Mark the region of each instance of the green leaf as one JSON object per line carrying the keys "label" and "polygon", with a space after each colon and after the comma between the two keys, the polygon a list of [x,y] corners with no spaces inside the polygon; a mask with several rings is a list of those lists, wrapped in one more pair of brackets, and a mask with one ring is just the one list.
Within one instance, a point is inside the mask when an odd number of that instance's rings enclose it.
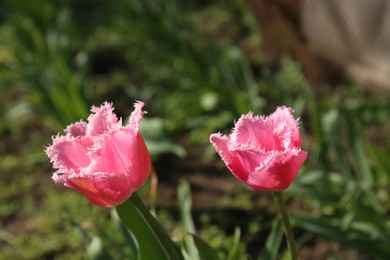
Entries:
{"label": "green leaf", "polygon": [[124,223],[123,223],[115,210],[112,210],[111,213],[112,220],[117,229],[120,230],[123,235],[125,240],[126,246],[129,250],[128,254],[130,259],[136,259],[139,251],[137,241],[133,234],[132,233]]}
{"label": "green leaf", "polygon": [[192,201],[191,193],[189,183],[184,179],[180,179],[178,187],[178,198],[180,209],[182,219],[184,227],[185,233],[185,240],[186,254],[188,255],[189,259],[193,260],[200,259],[199,256],[198,250],[195,244],[193,236],[196,232],[191,213]]}
{"label": "green leaf", "polygon": [[194,260],[198,259],[205,260],[215,260],[219,259],[218,252],[200,238],[195,235],[195,226],[192,217],[191,213],[192,201],[191,192],[189,183],[184,179],[180,179],[178,187],[178,197],[182,219],[184,225],[185,233],[185,243],[186,249],[185,254],[187,259]]}
{"label": "green leaf", "polygon": [[156,259],[160,260],[167,259],[171,260],[182,259],[170,238],[157,221],[150,213],[136,193],[133,193],[131,197],[124,203],[116,207],[117,213],[126,226],[129,228],[136,238],[139,246],[139,255],[138,259],[143,260],[149,260]]}
{"label": "green leaf", "polygon": [[345,180],[347,186],[347,190],[351,193],[355,192],[356,188],[355,187],[355,181],[352,175],[350,167],[347,162],[346,155],[345,157],[345,152],[342,147],[340,140],[341,138],[339,132],[339,113],[337,109],[332,109],[326,113],[321,117],[322,121],[323,131],[329,143],[329,149],[332,149],[337,159],[336,161],[339,168]]}
{"label": "green leaf", "polygon": [[354,159],[356,172],[358,175],[361,186],[365,193],[371,206],[376,212],[380,213],[384,212],[384,208],[377,198],[374,190],[373,189],[373,178],[371,169],[363,145],[361,126],[352,120],[351,120],[347,114],[345,117],[348,133],[349,146],[352,152],[353,158]]}
{"label": "green leaf", "polygon": [[272,226],[272,229],[267,239],[264,250],[260,255],[259,259],[267,260],[271,260],[276,259],[277,254],[280,247],[283,236],[283,224],[280,218],[279,218],[274,222]]}
{"label": "green leaf", "polygon": [[227,260],[236,260],[240,259],[240,255],[239,254],[240,252],[239,247],[240,241],[241,231],[239,227],[236,227],[235,230],[234,238],[233,243],[230,250],[229,249]]}
{"label": "green leaf", "polygon": [[317,218],[293,215],[292,218],[294,225],[301,227],[309,231],[340,243],[347,247],[353,248],[359,251],[379,259],[388,259],[390,253],[390,249],[388,245],[390,242],[385,235],[380,239],[376,238],[370,238],[371,229],[363,228],[362,229],[361,224],[353,223],[349,225],[348,232],[343,228],[339,218]]}
{"label": "green leaf", "polygon": [[102,242],[100,238],[96,236],[94,236],[89,244],[88,243],[87,250],[87,254],[89,259],[94,260],[108,260],[113,259],[105,250]]}
{"label": "green leaf", "polygon": [[220,259],[217,251],[197,236],[193,235],[192,237],[193,237],[196,247],[198,250],[200,259],[203,260],[216,260]]}

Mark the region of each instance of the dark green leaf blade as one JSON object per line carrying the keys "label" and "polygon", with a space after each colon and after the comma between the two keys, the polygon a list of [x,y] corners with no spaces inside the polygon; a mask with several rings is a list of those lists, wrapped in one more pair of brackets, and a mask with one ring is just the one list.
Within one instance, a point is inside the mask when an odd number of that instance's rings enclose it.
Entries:
{"label": "dark green leaf blade", "polygon": [[178,199],[180,208],[181,216],[184,228],[185,234],[184,236],[185,240],[185,248],[189,258],[192,260],[200,259],[199,256],[198,250],[195,244],[193,236],[196,232],[194,223],[192,217],[191,213],[192,201],[190,186],[188,182],[184,179],[180,179],[177,191],[178,195]]}
{"label": "dark green leaf blade", "polygon": [[118,215],[127,227],[129,228],[136,238],[139,246],[139,259],[143,260],[164,259],[174,260],[177,259],[182,259],[175,247],[175,246],[169,237],[157,221],[146,208],[141,200],[135,192],[126,202],[116,207]]}
{"label": "dark green leaf blade", "polygon": [[220,259],[217,251],[197,236],[193,235],[192,237],[193,237],[195,244],[198,250],[200,259],[205,260],[216,260]]}
{"label": "dark green leaf blade", "polygon": [[230,250],[229,249],[227,260],[235,260],[240,259],[240,241],[241,231],[239,227],[236,227],[235,230],[234,238],[233,243]]}

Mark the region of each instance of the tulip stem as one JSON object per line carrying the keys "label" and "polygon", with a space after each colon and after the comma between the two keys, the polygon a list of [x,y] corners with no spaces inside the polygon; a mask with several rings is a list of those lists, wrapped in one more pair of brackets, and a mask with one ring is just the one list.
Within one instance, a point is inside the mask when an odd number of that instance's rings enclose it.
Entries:
{"label": "tulip stem", "polygon": [[292,260],[297,260],[298,258],[297,253],[297,249],[295,241],[294,236],[289,217],[283,198],[282,193],[280,192],[273,192],[274,198],[276,202],[277,203],[281,214],[285,232],[290,253],[291,257]]}

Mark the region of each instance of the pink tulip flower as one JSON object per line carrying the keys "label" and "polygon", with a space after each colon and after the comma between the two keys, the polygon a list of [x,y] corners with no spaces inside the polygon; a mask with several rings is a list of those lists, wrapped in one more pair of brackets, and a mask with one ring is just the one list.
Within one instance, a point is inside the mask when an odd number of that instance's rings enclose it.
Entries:
{"label": "pink tulip flower", "polygon": [[301,166],[307,157],[307,152],[301,150],[301,138],[298,126],[298,122],[293,115],[293,110],[287,107],[279,107],[275,112],[267,117],[259,116],[254,116],[250,113],[244,115],[240,118],[229,136],[224,136],[218,133],[210,135],[210,141],[232,174],[240,180],[255,190],[262,190],[281,191],[287,189],[295,178]]}
{"label": "pink tulip flower", "polygon": [[115,115],[111,104],[105,103],[99,107],[92,107],[91,114],[88,118],[88,123],[81,121],[70,125],[65,129],[66,135],[53,137],[53,144],[45,150],[56,170],[52,177],[55,182],[61,182],[66,186],[80,192],[96,205],[104,207],[112,207],[122,203],[147,180],[151,169],[151,159],[139,130],[139,125],[144,113],[142,109],[144,103],[138,102],[134,104],[135,109],[131,114],[128,125],[122,127],[122,122]]}

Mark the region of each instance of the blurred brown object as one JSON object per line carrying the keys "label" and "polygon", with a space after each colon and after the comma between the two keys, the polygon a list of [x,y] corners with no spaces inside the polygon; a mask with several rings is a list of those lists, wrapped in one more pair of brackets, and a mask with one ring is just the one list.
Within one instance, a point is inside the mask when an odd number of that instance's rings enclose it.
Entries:
{"label": "blurred brown object", "polygon": [[288,54],[300,63],[303,71],[310,82],[315,84],[338,82],[341,78],[348,76],[361,85],[369,87],[382,87],[390,89],[390,1],[384,0],[375,0],[371,1],[363,0],[248,0],[259,23],[263,37],[263,44],[270,66],[278,64],[282,55]]}

